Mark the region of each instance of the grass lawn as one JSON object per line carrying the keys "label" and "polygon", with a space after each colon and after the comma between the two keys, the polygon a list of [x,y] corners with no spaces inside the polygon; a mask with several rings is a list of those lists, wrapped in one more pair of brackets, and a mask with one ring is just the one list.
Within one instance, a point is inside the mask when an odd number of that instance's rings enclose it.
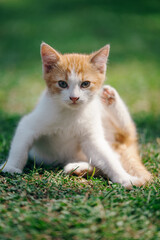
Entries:
{"label": "grass lawn", "polygon": [[86,179],[66,176],[62,170],[38,167],[31,162],[28,163],[22,175],[0,174],[0,240],[20,239],[53,239],[57,240],[64,239],[84,240],[129,239],[160,239],[160,97],[160,70],[159,66],[160,58],[160,49],[159,45],[160,33],[160,2],[156,0],[151,1],[147,0],[136,1],[116,0],[91,0],[53,0],[40,1],[22,0],[0,0],[0,21],[1,25],[0,38],[0,162],[4,161],[7,157],[11,141],[17,124],[21,116],[32,109],[45,85],[42,78],[39,48],[41,42],[45,41],[61,52],[91,52],[98,49],[107,43],[111,43],[111,50],[108,67],[107,81],[118,90],[120,94],[127,104],[137,125],[139,135],[140,149],[144,163],[154,177],[154,182],[145,187],[135,188],[129,192],[117,184],[112,184],[101,178],[90,178]]}

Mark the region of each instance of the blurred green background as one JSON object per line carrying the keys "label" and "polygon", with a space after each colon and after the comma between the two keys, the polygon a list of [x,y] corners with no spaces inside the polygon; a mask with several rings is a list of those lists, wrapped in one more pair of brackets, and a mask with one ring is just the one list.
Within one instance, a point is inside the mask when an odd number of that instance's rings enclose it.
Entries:
{"label": "blurred green background", "polygon": [[129,107],[132,114],[143,114],[144,112],[155,116],[159,114],[160,110],[160,6],[160,0],[137,0],[133,1],[123,0],[63,0],[0,0],[0,109],[5,112],[22,114],[31,110],[36,103],[42,90],[45,86],[42,76],[40,53],[40,45],[43,40],[63,53],[70,52],[89,53],[100,48],[107,43],[111,43],[111,49],[108,66],[107,78],[108,83],[117,89]]}

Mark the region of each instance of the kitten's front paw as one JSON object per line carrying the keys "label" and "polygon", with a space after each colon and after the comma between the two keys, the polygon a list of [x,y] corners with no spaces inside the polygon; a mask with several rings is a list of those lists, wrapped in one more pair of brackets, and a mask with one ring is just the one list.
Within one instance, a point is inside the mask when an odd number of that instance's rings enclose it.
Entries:
{"label": "kitten's front paw", "polygon": [[108,105],[108,106],[113,104],[115,102],[116,98],[116,90],[110,86],[109,85],[105,85],[102,90],[101,97],[102,101]]}
{"label": "kitten's front paw", "polygon": [[121,176],[120,178],[120,176],[113,179],[112,179],[114,183],[118,183],[120,184],[127,189],[131,190],[134,187],[132,186],[140,187],[146,183],[145,179],[144,178],[140,178],[135,176],[132,176],[128,174],[128,176],[123,177]]}
{"label": "kitten's front paw", "polygon": [[11,174],[17,173],[20,174],[22,173],[22,170],[14,167],[6,164],[5,166],[5,162],[4,164],[0,165],[0,173],[2,171],[3,172],[7,172]]}
{"label": "kitten's front paw", "polygon": [[145,184],[145,180],[144,179],[133,176],[129,176],[131,177],[126,180],[122,182],[122,186],[123,186],[127,189],[131,190],[133,187],[133,186],[140,187]]}

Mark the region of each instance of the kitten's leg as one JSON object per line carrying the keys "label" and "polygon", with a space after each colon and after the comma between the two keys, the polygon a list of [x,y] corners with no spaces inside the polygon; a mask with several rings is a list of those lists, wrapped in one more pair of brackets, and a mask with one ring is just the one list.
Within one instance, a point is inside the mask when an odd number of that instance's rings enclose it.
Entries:
{"label": "kitten's leg", "polygon": [[[127,108],[127,107],[121,98],[116,90],[112,87],[108,85],[104,85],[102,90],[101,97],[101,98],[104,103],[106,107],[106,111],[110,114],[113,121],[117,126],[118,127],[126,132],[130,132],[129,133],[134,135],[135,137],[136,133],[134,123]],[[115,123],[114,121],[115,119]],[[134,131],[131,131],[132,130]]]}
{"label": "kitten's leg", "polygon": [[81,146],[83,151],[86,155],[88,159],[91,159],[91,164],[99,169],[106,175],[110,178],[112,182],[117,183],[121,183],[124,187],[128,188],[132,188],[132,185],[140,186],[144,183],[141,180],[136,177],[132,176],[125,171],[120,162],[119,157],[105,140],[102,132],[101,129],[97,128],[96,130],[97,132],[91,135],[87,136],[84,137],[81,142]]}
{"label": "kitten's leg", "polygon": [[146,168],[143,164],[141,160],[140,154],[139,154],[137,145],[134,141],[133,143],[129,145],[123,144],[119,144],[119,145],[116,150],[118,151],[121,156],[121,162],[126,171],[130,174],[134,176],[136,176],[142,179],[143,179],[144,184],[152,179],[152,175],[148,172]]}
{"label": "kitten's leg", "polygon": [[143,164],[142,164],[138,149],[137,138],[136,128],[127,108],[116,90],[110,86],[106,85],[103,88],[102,94],[101,96],[102,100],[106,106],[106,111],[109,112],[110,119],[115,130],[115,145],[112,146],[116,149],[115,150],[120,154],[122,164],[125,169],[129,174],[137,176],[142,178],[144,183],[147,181],[151,180],[151,175],[147,170]]}
{"label": "kitten's leg", "polygon": [[[3,172],[16,173],[22,173],[22,171],[27,161],[28,157],[28,152],[33,143],[34,140],[39,137],[40,134],[42,129],[42,126],[41,126],[35,121],[31,118],[34,118],[34,114],[30,114],[26,116],[20,121],[20,122],[18,126],[14,137],[12,142],[11,147],[9,154],[8,160],[7,160],[6,164],[3,169]],[[4,164],[0,166],[0,168],[2,168]]]}

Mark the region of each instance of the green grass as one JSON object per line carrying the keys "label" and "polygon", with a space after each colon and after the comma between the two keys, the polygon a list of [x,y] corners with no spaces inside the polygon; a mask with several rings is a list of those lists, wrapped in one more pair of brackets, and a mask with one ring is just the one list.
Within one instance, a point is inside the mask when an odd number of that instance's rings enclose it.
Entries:
{"label": "green grass", "polygon": [[0,162],[5,161],[7,157],[13,135],[17,124],[21,116],[32,109],[45,85],[42,78],[39,48],[41,41],[45,41],[62,52],[91,52],[101,47],[107,43],[111,43],[111,51],[108,66],[107,78],[109,83],[116,88],[129,107],[137,126],[140,144],[140,151],[145,165],[154,177],[154,182],[145,187],[138,188],[128,191],[117,184],[112,184],[101,178],[92,178],[86,179],[66,176],[62,170],[39,167],[35,167],[33,162],[29,162],[21,175],[0,174],[0,240],[19,239],[56,240],[65,239],[81,240],[88,239],[104,240],[109,239],[146,239],[160,239],[160,154],[160,83],[159,79],[160,73],[159,63],[160,59],[159,41],[160,37],[160,3],[156,0],[151,1],[147,0],[136,1],[118,0],[86,0],[48,0],[44,1],[18,0],[0,0],[0,20],[1,24],[0,39]]}
{"label": "green grass", "polygon": [[[141,151],[143,155],[143,159],[147,167],[152,173],[154,177],[154,182],[146,187],[136,188],[130,191],[126,190],[118,184],[112,184],[101,178],[83,179],[85,178],[70,177],[64,174],[62,170],[41,168],[35,167],[33,163],[29,162],[26,167],[23,175],[18,175],[12,176],[8,174],[1,174],[0,179],[0,235],[0,239],[67,239],[155,239],[159,240],[160,234],[160,184],[159,180],[160,152],[158,149],[158,143],[150,143],[141,144]],[[4,152],[7,152],[8,146],[3,145]],[[12,119],[13,125],[17,121],[17,117]],[[5,129],[3,135],[8,130]],[[8,122],[12,121],[9,117]]]}
{"label": "green grass", "polygon": [[153,185],[146,188],[136,189],[136,188],[129,192],[120,186],[114,184],[110,186],[102,179],[84,180],[66,176],[61,172],[43,171],[40,169],[23,175],[23,177],[19,176],[10,177],[10,176],[1,177],[1,182],[0,186],[1,194],[1,204],[0,209],[1,213],[0,232],[4,239],[95,239],[159,239],[160,235],[159,222],[160,215],[159,204],[159,184],[158,179]]}

